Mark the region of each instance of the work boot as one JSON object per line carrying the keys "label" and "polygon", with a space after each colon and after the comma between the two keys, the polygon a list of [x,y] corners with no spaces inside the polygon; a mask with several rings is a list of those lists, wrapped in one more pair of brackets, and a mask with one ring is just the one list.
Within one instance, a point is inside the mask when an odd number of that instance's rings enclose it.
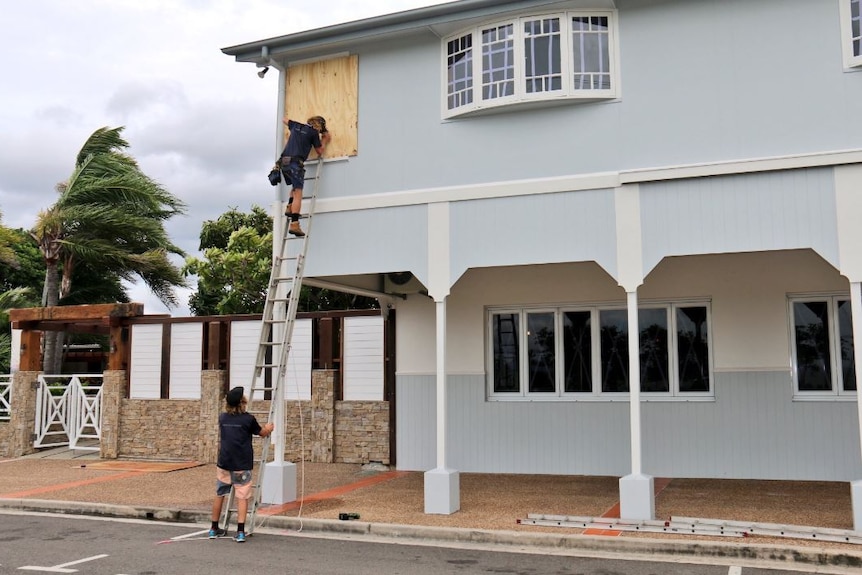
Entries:
{"label": "work boot", "polygon": [[289,233],[294,236],[301,237],[305,236],[305,234],[302,230],[298,221],[291,221],[289,228]]}

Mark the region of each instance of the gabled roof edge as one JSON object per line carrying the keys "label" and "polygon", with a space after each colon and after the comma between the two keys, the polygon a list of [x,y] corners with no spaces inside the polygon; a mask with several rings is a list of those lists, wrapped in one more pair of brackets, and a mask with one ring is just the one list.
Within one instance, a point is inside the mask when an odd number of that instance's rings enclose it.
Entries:
{"label": "gabled roof edge", "polygon": [[357,37],[378,35],[382,32],[389,32],[427,26],[435,21],[473,11],[519,3],[524,0],[461,0],[357,20],[229,47],[220,49],[224,54],[235,57],[237,61],[258,61],[262,54],[272,53],[286,47],[333,41],[349,36]]}

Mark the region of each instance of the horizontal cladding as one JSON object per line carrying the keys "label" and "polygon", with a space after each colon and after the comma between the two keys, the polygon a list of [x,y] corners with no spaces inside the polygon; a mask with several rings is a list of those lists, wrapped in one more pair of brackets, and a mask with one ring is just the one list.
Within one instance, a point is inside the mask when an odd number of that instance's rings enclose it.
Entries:
{"label": "horizontal cladding", "polygon": [[511,197],[455,202],[451,204],[451,278],[457,278],[469,268],[483,267],[580,261],[595,261],[613,276],[616,270],[616,241],[614,225],[610,225],[615,219],[614,190],[588,190],[575,192],[545,194],[529,197]]}
{"label": "horizontal cladding", "polygon": [[[648,402],[643,404],[643,472],[659,477],[694,477],[848,481],[862,476],[855,407],[852,402],[792,402],[790,376],[781,372],[726,372],[716,374],[716,400],[712,402]],[[450,438],[448,466],[463,472],[607,475],[620,476],[630,473],[629,406],[627,402],[486,402],[483,375],[453,375],[448,378]],[[435,429],[434,376],[398,376],[397,432],[398,468],[424,471],[435,467]]]}
{"label": "horizontal cladding", "polygon": [[640,198],[644,271],[648,272],[665,257],[681,255],[812,248],[833,265],[838,266],[838,255],[833,171],[830,167],[657,182],[640,185]]}
{"label": "horizontal cladding", "polygon": [[420,278],[426,274],[428,257],[427,206],[419,205],[328,213],[319,213],[314,216],[314,226],[313,239],[309,241],[305,272],[308,277],[403,271],[411,271]]}

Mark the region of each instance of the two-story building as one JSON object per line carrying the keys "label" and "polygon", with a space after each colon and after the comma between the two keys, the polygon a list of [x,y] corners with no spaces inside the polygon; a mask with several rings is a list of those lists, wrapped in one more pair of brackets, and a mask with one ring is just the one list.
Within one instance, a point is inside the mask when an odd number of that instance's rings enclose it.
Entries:
{"label": "two-story building", "polygon": [[391,295],[397,319],[397,466],[425,472],[425,511],[450,514],[460,508],[459,472],[619,475],[622,517],[651,518],[654,514],[653,476],[851,481],[856,529],[862,529],[862,425],[854,341],[862,340],[862,55],[859,0],[568,0],[463,0],[224,48],[236,60],[279,70],[278,113],[302,121],[316,113],[325,116],[333,137],[325,164],[306,266],[308,280]]}

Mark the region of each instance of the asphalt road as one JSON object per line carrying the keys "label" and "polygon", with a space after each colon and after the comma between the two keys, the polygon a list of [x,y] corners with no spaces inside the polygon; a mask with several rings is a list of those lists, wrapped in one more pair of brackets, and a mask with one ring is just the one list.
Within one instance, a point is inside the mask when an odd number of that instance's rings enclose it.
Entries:
{"label": "asphalt road", "polygon": [[727,566],[522,553],[485,549],[471,549],[326,538],[275,530],[261,530],[241,545],[229,538],[209,540],[202,526],[197,525],[12,512],[1,512],[0,517],[0,574],[47,573],[79,573],[83,575],[124,575],[242,573],[253,575],[285,574],[296,575],[437,575],[445,574],[547,575],[779,575],[793,572]]}

